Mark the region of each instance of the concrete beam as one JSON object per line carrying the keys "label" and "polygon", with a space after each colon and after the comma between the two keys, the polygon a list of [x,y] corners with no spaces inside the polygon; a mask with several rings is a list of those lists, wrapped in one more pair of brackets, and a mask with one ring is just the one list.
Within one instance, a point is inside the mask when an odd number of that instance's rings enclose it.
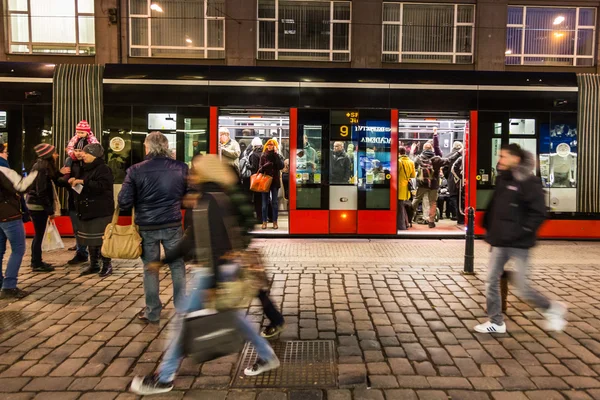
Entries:
{"label": "concrete beam", "polygon": [[109,9],[114,8],[118,9],[120,13],[126,13],[126,9],[119,9],[119,0],[95,1],[95,25],[96,59],[96,63],[102,65],[110,63],[119,63],[119,22],[111,23],[109,17]]}
{"label": "concrete beam", "polygon": [[475,58],[476,70],[485,71],[502,71],[506,70],[505,61],[506,33],[506,27],[508,15],[508,0],[478,0],[476,8],[475,51]]}
{"label": "concrete beam", "polygon": [[352,0],[352,7],[351,44],[351,66],[354,68],[381,68],[382,64],[381,58],[382,42],[382,0]]}
{"label": "concrete beam", "polygon": [[252,66],[256,65],[256,52],[257,44],[256,39],[257,21],[257,1],[241,0],[225,0],[225,7],[226,16],[225,27],[225,35],[226,39],[225,46],[226,65],[245,66]]}

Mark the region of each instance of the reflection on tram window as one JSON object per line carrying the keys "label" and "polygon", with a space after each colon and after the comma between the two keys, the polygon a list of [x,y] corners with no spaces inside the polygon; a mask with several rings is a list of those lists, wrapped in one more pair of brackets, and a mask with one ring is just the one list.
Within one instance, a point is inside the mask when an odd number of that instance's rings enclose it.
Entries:
{"label": "reflection on tram window", "polygon": [[366,147],[365,152],[361,152],[359,159],[358,178],[359,176],[359,186],[378,184],[382,184],[386,182],[386,177],[390,172],[390,153],[389,149],[383,149],[376,146]]}
{"label": "reflection on tram window", "polygon": [[330,184],[354,184],[355,180],[354,172],[355,164],[355,144],[340,141],[336,141],[332,143],[331,151]]}
{"label": "reflection on tram window", "polygon": [[322,162],[321,158],[320,145],[322,138],[322,126],[310,126],[304,126],[303,133],[302,145],[299,146],[296,156],[296,163],[297,183],[310,183],[321,184],[321,168]]}

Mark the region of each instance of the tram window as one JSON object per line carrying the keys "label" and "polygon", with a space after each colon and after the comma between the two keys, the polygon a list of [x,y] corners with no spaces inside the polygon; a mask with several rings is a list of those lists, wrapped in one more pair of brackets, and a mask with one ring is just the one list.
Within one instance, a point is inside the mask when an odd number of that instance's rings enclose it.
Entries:
{"label": "tram window", "polygon": [[357,142],[331,141],[330,148],[330,184],[343,185],[354,185],[356,181],[357,155],[356,156]]}
{"label": "tram window", "polygon": [[535,119],[510,119],[510,127],[509,131],[510,135],[535,135],[535,123],[536,123]]}
{"label": "tram window", "polygon": [[7,112],[5,111],[0,111],[0,129],[4,129],[7,128]]}

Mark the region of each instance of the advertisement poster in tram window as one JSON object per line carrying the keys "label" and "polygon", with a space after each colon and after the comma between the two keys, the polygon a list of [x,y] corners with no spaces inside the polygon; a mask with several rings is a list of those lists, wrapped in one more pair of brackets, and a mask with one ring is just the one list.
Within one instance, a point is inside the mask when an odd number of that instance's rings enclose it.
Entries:
{"label": "advertisement poster in tram window", "polygon": [[358,125],[352,126],[358,140],[359,152],[358,178],[360,187],[383,184],[389,184],[391,177],[391,126],[389,120],[362,120]]}

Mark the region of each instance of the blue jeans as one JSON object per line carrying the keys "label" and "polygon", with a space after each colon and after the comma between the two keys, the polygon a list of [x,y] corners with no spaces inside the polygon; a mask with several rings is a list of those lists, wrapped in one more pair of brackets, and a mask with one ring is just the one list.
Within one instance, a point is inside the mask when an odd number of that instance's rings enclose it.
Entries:
{"label": "blue jeans", "polygon": [[[166,351],[158,370],[158,378],[160,382],[167,383],[173,381],[183,356],[182,342],[183,336],[183,319],[186,313],[203,309],[203,302],[205,290],[209,288],[213,277],[204,271],[200,270],[194,273],[191,279],[187,297],[184,302],[184,313],[178,313],[173,320],[173,325],[171,335]],[[239,310],[239,328],[242,333],[252,344],[255,348],[258,355],[261,359],[268,361],[274,358],[275,354],[268,341],[259,335],[258,333],[245,318],[245,311]]]}
{"label": "blue jeans", "polygon": [[78,237],[77,233],[80,227],[80,222],[76,211],[69,211],[69,215],[72,225],[74,235],[76,239],[76,254],[83,256],[87,258],[89,256],[88,251],[86,245],[81,244],[80,238]]}
{"label": "blue jeans", "polygon": [[[17,280],[18,274],[25,251],[26,246],[24,225],[21,219],[5,222],[0,222],[0,287],[3,289],[13,289],[17,287]],[[2,274],[2,261],[6,251],[6,245],[7,239],[10,243],[11,247],[11,253],[7,263],[5,275]]]}
{"label": "blue jeans", "polygon": [[271,201],[272,211],[273,214],[272,217],[274,223],[277,222],[278,216],[278,197],[279,187],[273,187],[272,185],[269,191],[270,192],[262,193],[262,219],[263,223],[266,223],[268,219],[268,209],[269,201]]}
{"label": "blue jeans", "polygon": [[[143,280],[146,304],[145,311],[145,316],[151,321],[159,321],[162,307],[159,295],[159,273],[148,270],[147,265],[152,262],[160,261],[160,247],[161,243],[166,253],[174,250],[182,238],[183,232],[181,227],[175,227],[155,230],[139,231],[142,238],[142,254],[141,258],[144,265],[144,276]],[[185,265],[181,257],[169,265],[173,286],[173,296],[175,307],[179,308],[181,297],[185,295]]]}

